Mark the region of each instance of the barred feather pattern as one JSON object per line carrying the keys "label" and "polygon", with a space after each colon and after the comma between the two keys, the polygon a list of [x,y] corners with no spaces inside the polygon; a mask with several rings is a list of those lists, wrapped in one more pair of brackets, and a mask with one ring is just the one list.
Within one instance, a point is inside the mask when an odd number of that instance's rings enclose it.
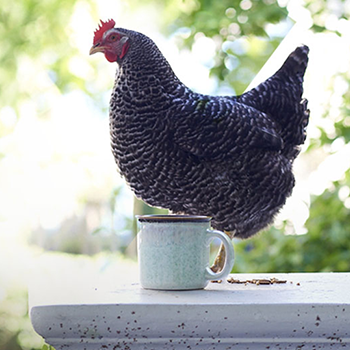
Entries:
{"label": "barred feather pattern", "polygon": [[285,203],[286,199],[291,193],[295,182],[291,166],[305,138],[305,130],[309,116],[306,100],[302,100],[303,77],[307,64],[307,46],[300,47],[295,50],[276,74],[256,88],[240,96],[209,96],[193,92],[178,79],[162,54],[152,40],[140,33],[120,28],[116,29],[130,38],[130,49],[120,62],[110,104],[110,130],[112,151],[120,173],[138,198],[153,206],[166,208],[175,213],[211,216],[213,228],[233,232],[238,238],[248,238],[272,223],[274,217]]}

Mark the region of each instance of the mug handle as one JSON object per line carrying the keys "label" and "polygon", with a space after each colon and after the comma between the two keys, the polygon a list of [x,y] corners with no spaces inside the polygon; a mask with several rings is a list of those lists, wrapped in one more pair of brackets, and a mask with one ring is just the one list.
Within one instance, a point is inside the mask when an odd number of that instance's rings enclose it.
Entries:
{"label": "mug handle", "polygon": [[219,280],[226,277],[231,271],[234,264],[234,251],[231,240],[229,238],[226,234],[220,231],[207,229],[207,235],[209,239],[211,239],[215,237],[219,238],[224,245],[225,249],[225,263],[223,268],[220,272],[216,273],[212,271],[208,266],[206,269],[206,276],[205,276],[207,280]]}

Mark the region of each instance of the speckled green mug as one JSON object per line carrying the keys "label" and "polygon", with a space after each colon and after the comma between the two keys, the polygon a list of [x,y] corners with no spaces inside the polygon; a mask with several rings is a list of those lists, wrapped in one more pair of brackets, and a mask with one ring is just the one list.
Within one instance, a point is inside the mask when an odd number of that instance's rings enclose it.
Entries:
{"label": "speckled green mug", "polygon": [[[234,252],[232,243],[225,233],[210,229],[210,217],[202,216],[168,215],[146,215],[142,216],[137,216],[139,222],[138,245],[138,253],[140,277],[141,286],[146,289],[169,290],[185,290],[202,289],[206,287],[209,281],[223,279],[229,274],[233,266],[234,260]],[[225,246],[226,254],[225,266],[221,272],[214,273],[209,267],[210,242],[215,237],[219,238]]]}

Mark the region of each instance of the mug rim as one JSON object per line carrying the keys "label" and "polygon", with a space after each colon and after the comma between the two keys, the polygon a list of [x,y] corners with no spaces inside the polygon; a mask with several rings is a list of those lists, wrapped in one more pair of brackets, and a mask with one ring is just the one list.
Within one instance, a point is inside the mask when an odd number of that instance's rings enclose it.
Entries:
{"label": "mug rim", "polygon": [[212,218],[208,216],[192,215],[188,215],[168,214],[153,214],[149,215],[137,215],[135,216],[139,222],[209,222]]}

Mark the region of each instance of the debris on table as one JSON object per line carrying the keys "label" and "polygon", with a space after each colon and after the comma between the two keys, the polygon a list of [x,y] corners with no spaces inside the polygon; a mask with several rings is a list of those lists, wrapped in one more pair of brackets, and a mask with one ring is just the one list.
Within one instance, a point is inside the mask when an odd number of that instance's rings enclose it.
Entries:
{"label": "debris on table", "polygon": [[262,285],[281,284],[287,283],[287,280],[280,280],[276,278],[265,279],[261,279],[243,280],[235,279],[232,277],[231,277],[227,279],[227,282],[231,284],[243,284],[247,285],[249,282],[249,284]]}

